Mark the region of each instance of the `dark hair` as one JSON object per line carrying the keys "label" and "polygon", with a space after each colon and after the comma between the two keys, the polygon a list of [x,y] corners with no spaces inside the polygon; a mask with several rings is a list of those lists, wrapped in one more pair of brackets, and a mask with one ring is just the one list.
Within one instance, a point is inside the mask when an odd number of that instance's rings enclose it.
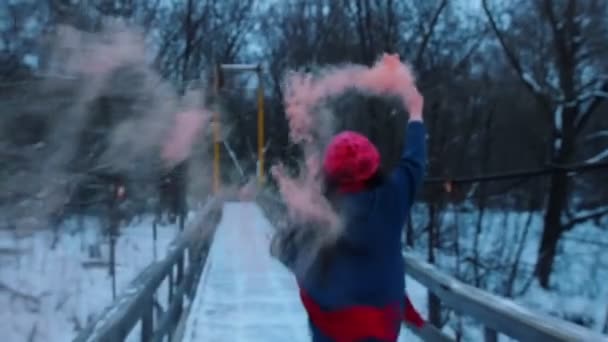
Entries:
{"label": "dark hair", "polygon": [[[319,243],[317,225],[323,223],[298,223],[294,222],[289,224],[285,229],[281,229],[274,234],[271,244],[271,255],[277,258],[286,266],[299,275],[303,271],[298,269],[299,259],[306,257],[306,253],[300,251],[316,249],[311,244]],[[360,255],[367,252],[354,245],[345,238],[342,237],[333,243],[328,245],[321,246],[316,256],[314,256],[313,267],[314,276],[318,281],[322,282],[326,280],[331,265],[334,259],[340,254]],[[344,215],[341,209],[340,200],[341,196],[338,191],[338,184],[332,182],[328,177],[323,180],[323,194],[326,198],[333,209],[339,214]],[[384,182],[385,178],[384,172],[380,169],[365,182],[365,189],[372,189],[379,186]],[[309,274],[307,269],[303,274]]]}
{"label": "dark hair", "polygon": [[[321,280],[326,279],[332,262],[338,253],[344,253],[356,255],[367,253],[357,246],[355,246],[345,238],[339,238],[334,244],[323,246],[320,250],[318,254],[316,263],[318,266],[319,275]],[[339,201],[340,196],[338,192],[338,185],[327,178],[326,177],[324,187],[324,195],[334,210],[340,214],[341,211]],[[382,185],[385,180],[385,174],[382,169],[378,169],[376,173],[365,182],[365,189],[370,190],[379,186]]]}
{"label": "dark hair", "polygon": [[[333,207],[334,205],[334,210],[339,211],[336,202],[339,196],[338,192],[339,184],[334,180],[326,176],[325,175],[323,182],[323,194]],[[379,168],[369,179],[365,181],[364,185],[364,189],[369,190],[379,186],[383,184],[385,180],[385,174],[382,168]]]}

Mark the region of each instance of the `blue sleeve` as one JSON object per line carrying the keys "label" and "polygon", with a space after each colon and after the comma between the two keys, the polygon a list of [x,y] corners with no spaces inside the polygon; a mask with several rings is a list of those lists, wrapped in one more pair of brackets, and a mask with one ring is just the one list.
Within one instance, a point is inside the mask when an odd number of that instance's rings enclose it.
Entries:
{"label": "blue sleeve", "polygon": [[415,196],[422,184],[426,166],[426,130],[424,124],[418,121],[408,123],[405,145],[400,159],[395,168],[390,176],[390,186],[395,193],[398,204],[405,212],[409,210],[413,202]]}

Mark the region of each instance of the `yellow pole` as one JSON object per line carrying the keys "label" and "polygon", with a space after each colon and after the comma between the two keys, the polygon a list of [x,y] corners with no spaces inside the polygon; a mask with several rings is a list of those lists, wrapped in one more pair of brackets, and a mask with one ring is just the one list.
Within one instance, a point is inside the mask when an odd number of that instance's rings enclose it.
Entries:
{"label": "yellow pole", "polygon": [[[219,108],[215,108],[213,115],[213,119],[214,123],[213,128],[214,150],[213,173],[213,190],[214,194],[218,195],[220,188],[220,133],[221,135]],[[215,68],[214,81],[214,93],[217,99],[219,96],[221,66],[218,63]]]}
{"label": "yellow pole", "polygon": [[258,158],[259,166],[258,182],[260,186],[264,184],[264,132],[264,91],[262,79],[262,71],[261,64],[258,68]]}

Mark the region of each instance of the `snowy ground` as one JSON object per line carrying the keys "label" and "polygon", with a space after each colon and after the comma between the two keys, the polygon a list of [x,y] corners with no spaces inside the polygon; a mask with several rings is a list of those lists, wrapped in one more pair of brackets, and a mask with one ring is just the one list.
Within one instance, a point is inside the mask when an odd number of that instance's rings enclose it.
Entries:
{"label": "snowy ground", "polygon": [[[17,239],[7,232],[0,232],[0,308],[0,331],[2,331],[2,341],[12,342],[35,341],[59,342],[72,340],[75,336],[76,330],[86,325],[86,322],[112,302],[112,282],[108,270],[108,243],[102,243],[102,258],[90,259],[87,245],[98,239],[99,220],[88,217],[84,222],[84,230],[78,230],[76,221],[66,222],[60,239],[54,249],[50,248],[53,238],[51,232],[38,232],[28,237]],[[147,265],[154,260],[154,244],[151,218],[145,218],[141,222],[122,228],[116,251],[117,269],[116,285],[119,292]],[[178,229],[174,226],[159,226],[156,247],[158,253],[157,258],[163,258],[166,247],[175,236]]]}

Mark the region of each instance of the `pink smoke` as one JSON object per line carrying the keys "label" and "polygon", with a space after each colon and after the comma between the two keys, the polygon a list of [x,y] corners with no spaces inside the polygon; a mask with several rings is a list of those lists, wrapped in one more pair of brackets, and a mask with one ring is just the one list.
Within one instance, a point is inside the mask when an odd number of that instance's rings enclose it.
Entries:
{"label": "pink smoke", "polygon": [[415,88],[415,79],[409,67],[401,62],[398,55],[394,54],[384,54],[382,58],[357,81],[357,86],[362,90],[367,90],[378,95],[396,95],[406,99],[413,95]]}
{"label": "pink smoke", "polygon": [[338,227],[341,223],[322,193],[320,157],[324,152],[319,150],[315,137],[319,137],[320,130],[328,128],[319,122],[320,105],[323,100],[343,93],[353,88],[376,95],[395,95],[400,97],[404,104],[416,91],[414,77],[408,66],[400,61],[398,55],[384,54],[371,68],[359,65],[350,65],[326,70],[320,77],[313,77],[309,74],[291,73],[286,80],[285,105],[290,131],[290,140],[303,146],[307,165],[300,176],[295,178],[287,176],[281,165],[275,166],[272,171],[273,176],[279,185],[279,189],[288,207],[291,218],[300,221],[326,222],[330,227]]}
{"label": "pink smoke", "polygon": [[207,111],[193,109],[176,114],[176,120],[168,139],[163,146],[162,157],[165,161],[171,164],[177,164],[187,159],[191,153],[193,145],[198,135],[201,131],[206,121],[209,119],[210,115]]}
{"label": "pink smoke", "polygon": [[341,94],[352,88],[378,95],[397,95],[407,99],[414,84],[414,78],[408,66],[400,62],[398,55],[384,54],[380,60],[371,68],[358,65],[351,65],[331,70],[321,77],[314,79],[309,74],[292,73],[287,80],[285,97],[286,113],[289,123],[291,139],[296,143],[311,143],[316,124],[315,115],[315,109],[323,99]]}
{"label": "pink smoke", "polygon": [[[315,177],[315,172],[308,172],[302,173],[300,177],[294,178],[287,176],[282,165],[277,165],[272,168],[271,173],[276,180],[279,186],[279,190],[286,202],[290,218],[297,222],[312,222],[326,224],[328,228],[339,227],[339,220],[337,215],[332,209],[326,198],[322,194],[321,182]],[[307,170],[315,170],[318,168],[313,164],[318,164],[318,159],[309,158]]]}

